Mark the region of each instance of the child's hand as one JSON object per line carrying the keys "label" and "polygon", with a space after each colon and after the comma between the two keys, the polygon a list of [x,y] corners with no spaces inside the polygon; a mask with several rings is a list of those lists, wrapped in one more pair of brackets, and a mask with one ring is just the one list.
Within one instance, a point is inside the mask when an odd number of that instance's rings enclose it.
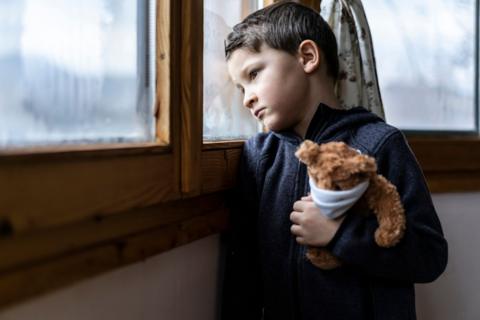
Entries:
{"label": "child's hand", "polygon": [[296,236],[296,241],[300,244],[314,246],[326,246],[333,238],[345,217],[345,216],[333,220],[326,217],[322,214],[319,208],[315,206],[315,205],[310,195],[306,197],[302,197],[301,200],[295,202],[293,208],[294,211],[290,214],[290,219],[293,223],[291,230],[292,234]]}

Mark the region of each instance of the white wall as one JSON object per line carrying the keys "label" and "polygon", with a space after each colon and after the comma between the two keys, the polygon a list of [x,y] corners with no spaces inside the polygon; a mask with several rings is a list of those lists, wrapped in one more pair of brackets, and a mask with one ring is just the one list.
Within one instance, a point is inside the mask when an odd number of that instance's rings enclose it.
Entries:
{"label": "white wall", "polygon": [[[147,320],[151,319],[180,320],[211,320],[216,318],[218,297],[219,251],[219,236],[211,236],[136,264],[122,268],[16,306],[0,313],[0,320],[35,320],[39,319],[58,320]],[[449,244],[449,263],[446,271],[435,283],[417,286],[417,311],[419,320],[480,320],[480,229],[480,193],[467,193],[465,194],[454,194],[434,195],[434,201]]]}
{"label": "white wall", "polygon": [[217,301],[219,236],[211,236],[151,258],[143,262],[138,263],[107,273],[72,286],[15,306],[0,313],[0,320],[139,320],[210,320],[215,319],[217,310]]}
{"label": "white wall", "polygon": [[417,312],[419,320],[476,320],[480,318],[480,193],[465,193],[463,194],[450,194],[434,195],[434,202],[441,220],[445,235],[449,244],[449,261],[445,273],[432,284],[417,285]]}

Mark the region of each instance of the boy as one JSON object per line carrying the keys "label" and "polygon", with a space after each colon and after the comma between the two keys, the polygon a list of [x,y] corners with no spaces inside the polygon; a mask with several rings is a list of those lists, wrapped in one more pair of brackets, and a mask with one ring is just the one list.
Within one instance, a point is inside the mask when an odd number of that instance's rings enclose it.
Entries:
{"label": "boy", "polygon": [[[276,319],[380,320],[415,319],[414,282],[431,282],[444,271],[447,260],[447,245],[422,173],[401,132],[361,107],[345,110],[341,109],[334,93],[335,80],[339,71],[335,37],[324,20],[314,11],[298,4],[282,2],[255,12],[235,27],[226,42],[226,55],[229,73],[233,81],[244,92],[244,106],[269,129],[269,133],[261,133],[246,142],[240,166],[238,204],[232,213],[231,247],[228,251],[222,314],[224,319]],[[396,247],[385,249],[376,245],[373,236],[377,225],[374,215],[346,214],[342,219],[332,220],[325,218],[307,195],[309,191],[306,167],[293,156],[296,149],[305,138],[319,143],[342,141],[359,150],[376,158],[379,172],[396,185],[407,215],[407,228],[403,239]],[[305,257],[306,246],[325,246],[343,261],[343,266],[330,271],[323,271],[312,265]]]}

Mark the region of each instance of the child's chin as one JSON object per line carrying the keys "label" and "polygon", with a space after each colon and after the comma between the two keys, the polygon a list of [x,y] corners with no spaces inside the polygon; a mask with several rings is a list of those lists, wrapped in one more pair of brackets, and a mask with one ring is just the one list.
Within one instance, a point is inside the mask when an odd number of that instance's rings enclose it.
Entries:
{"label": "child's chin", "polygon": [[264,119],[261,121],[264,126],[267,130],[275,132],[279,132],[284,130],[287,128],[284,128],[277,123],[273,122],[267,121]]}
{"label": "child's chin", "polygon": [[264,126],[270,131],[277,132],[281,132],[290,129],[290,127],[281,126],[277,125],[269,125],[264,123]]}

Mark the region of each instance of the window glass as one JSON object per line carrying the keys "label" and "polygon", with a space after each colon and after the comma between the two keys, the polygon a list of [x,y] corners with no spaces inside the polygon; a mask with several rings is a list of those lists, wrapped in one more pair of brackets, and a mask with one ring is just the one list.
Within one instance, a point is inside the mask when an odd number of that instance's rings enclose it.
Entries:
{"label": "window glass", "polygon": [[449,130],[470,131],[475,129],[475,35],[475,0],[413,0],[409,1],[391,0],[364,0],[363,2],[371,30],[374,46],[380,87],[387,121],[400,128],[412,130]]}
{"label": "window glass", "polygon": [[204,0],[204,7],[204,85],[203,94],[204,116],[203,131],[204,139],[209,140],[242,139],[252,135],[262,129],[251,115],[248,109],[242,105],[243,98],[241,92],[233,84],[229,78],[225,61],[224,40],[234,25],[247,15],[257,9],[261,1],[241,0]]}
{"label": "window glass", "polygon": [[154,72],[154,35],[155,11],[154,0],[1,0],[0,5],[0,91],[0,147],[15,147],[71,143],[79,143],[149,141],[155,139],[153,102]]}

